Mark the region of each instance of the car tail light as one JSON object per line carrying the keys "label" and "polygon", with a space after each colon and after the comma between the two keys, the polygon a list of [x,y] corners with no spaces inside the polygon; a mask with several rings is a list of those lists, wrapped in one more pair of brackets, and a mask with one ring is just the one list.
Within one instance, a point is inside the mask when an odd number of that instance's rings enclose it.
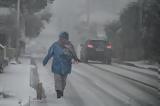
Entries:
{"label": "car tail light", "polygon": [[90,48],[94,48],[94,46],[90,44],[88,44],[87,47]]}
{"label": "car tail light", "polygon": [[107,46],[108,49],[111,49],[112,47],[111,43],[110,42]]}

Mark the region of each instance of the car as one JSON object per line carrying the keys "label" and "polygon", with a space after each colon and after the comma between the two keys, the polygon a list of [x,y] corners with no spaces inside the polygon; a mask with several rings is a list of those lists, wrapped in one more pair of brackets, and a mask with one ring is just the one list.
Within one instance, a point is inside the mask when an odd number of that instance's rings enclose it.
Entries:
{"label": "car", "polygon": [[3,73],[4,69],[8,64],[11,59],[14,58],[16,53],[16,49],[15,48],[11,48],[4,46],[1,44],[0,45],[0,73]]}
{"label": "car", "polygon": [[4,60],[5,52],[5,47],[4,46],[0,44],[0,73],[4,72],[3,71],[4,66],[4,62],[5,58]]}
{"label": "car", "polygon": [[101,40],[88,40],[83,44],[81,44],[80,56],[80,60],[83,62],[87,63],[89,60],[96,61],[101,61],[103,63],[107,64],[111,64],[112,58],[111,60],[112,56],[112,46],[110,42],[109,41]]}

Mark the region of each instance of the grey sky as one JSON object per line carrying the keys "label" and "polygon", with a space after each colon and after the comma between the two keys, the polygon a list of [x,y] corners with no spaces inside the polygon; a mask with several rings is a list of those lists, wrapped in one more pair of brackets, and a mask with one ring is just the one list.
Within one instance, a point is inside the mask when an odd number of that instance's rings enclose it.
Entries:
{"label": "grey sky", "polygon": [[[37,40],[37,41],[41,41],[42,44],[51,44],[52,41],[56,39],[58,35],[57,35],[59,31],[64,30],[66,30],[70,32],[72,31],[75,24],[79,21],[84,19],[86,15],[86,0],[55,0],[54,4],[52,6],[51,4],[50,10],[53,14],[53,16],[50,23],[45,25],[47,26],[46,27],[42,32],[40,36]],[[135,0],[90,0],[90,10],[91,20],[107,24],[106,23],[115,19],[117,19],[117,18],[122,10],[129,2],[133,1]],[[43,40],[43,41],[41,40],[42,38]]]}

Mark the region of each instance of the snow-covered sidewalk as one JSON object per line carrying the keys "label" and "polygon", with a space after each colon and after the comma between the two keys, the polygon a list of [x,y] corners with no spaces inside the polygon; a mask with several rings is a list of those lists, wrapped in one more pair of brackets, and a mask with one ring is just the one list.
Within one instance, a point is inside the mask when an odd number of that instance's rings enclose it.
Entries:
{"label": "snow-covered sidewalk", "polygon": [[37,65],[38,69],[38,73],[40,82],[42,82],[45,92],[46,96],[47,96],[46,99],[42,99],[41,101],[33,100],[31,100],[30,105],[31,106],[67,106],[65,105],[69,106],[65,103],[65,100],[63,98],[59,100],[57,100],[56,95],[56,93],[54,89],[54,78],[52,73],[50,73],[52,72],[48,70],[47,67],[43,67],[42,64],[38,63]]}
{"label": "snow-covered sidewalk", "polygon": [[29,99],[30,96],[35,95],[35,91],[32,90],[29,85],[30,81],[30,71],[31,67],[30,63],[30,59],[21,59],[22,64],[17,64],[13,62],[12,62],[4,69],[4,73],[0,74],[0,92],[4,93],[8,95],[8,98],[5,98],[1,97],[0,100],[0,106],[20,106],[19,102],[21,101],[22,103],[22,105],[28,103]]}

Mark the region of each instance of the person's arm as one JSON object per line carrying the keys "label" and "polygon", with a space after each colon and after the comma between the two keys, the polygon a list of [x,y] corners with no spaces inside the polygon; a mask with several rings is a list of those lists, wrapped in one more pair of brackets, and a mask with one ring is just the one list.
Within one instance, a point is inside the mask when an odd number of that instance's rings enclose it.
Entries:
{"label": "person's arm", "polygon": [[53,55],[53,45],[49,48],[48,53],[45,57],[43,61],[43,65],[45,66],[48,62],[49,60]]}
{"label": "person's arm", "polygon": [[73,58],[75,61],[80,62],[80,59],[78,59],[74,46],[73,47],[72,43],[70,43],[71,47],[70,50],[72,54]]}

